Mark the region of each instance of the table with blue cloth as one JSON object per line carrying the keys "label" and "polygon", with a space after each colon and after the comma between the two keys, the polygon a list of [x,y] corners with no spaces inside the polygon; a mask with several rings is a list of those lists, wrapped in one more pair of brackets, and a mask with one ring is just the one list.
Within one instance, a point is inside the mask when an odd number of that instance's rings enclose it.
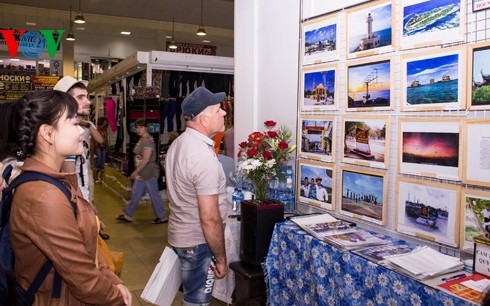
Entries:
{"label": "table with blue cloth", "polygon": [[[268,298],[270,305],[374,305],[477,305],[469,301],[462,299],[444,291],[433,288],[406,276],[370,261],[349,251],[344,251],[315,238],[303,230],[291,221],[276,223],[265,264],[266,280],[268,291]],[[382,235],[377,236],[395,242],[396,239]]]}

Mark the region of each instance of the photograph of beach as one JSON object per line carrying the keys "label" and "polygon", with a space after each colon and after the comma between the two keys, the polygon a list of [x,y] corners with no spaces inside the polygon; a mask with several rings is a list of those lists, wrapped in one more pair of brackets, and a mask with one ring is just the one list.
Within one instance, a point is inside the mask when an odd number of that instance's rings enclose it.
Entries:
{"label": "photograph of beach", "polygon": [[382,4],[349,14],[348,19],[348,47],[349,53],[354,53],[388,46],[392,47],[392,6],[391,2]]}
{"label": "photograph of beach", "polygon": [[307,107],[310,106],[324,106],[329,105],[331,106],[335,104],[335,88],[336,72],[333,68],[328,70],[316,71],[304,73],[304,94],[303,105]]}
{"label": "photograph of beach", "polygon": [[348,67],[348,108],[379,107],[390,107],[390,86],[391,64],[389,60],[384,61],[355,66]]}
{"label": "photograph of beach", "polygon": [[451,54],[443,56],[434,57],[411,61],[407,61],[406,66],[406,100],[405,105],[413,106],[414,105],[452,103],[458,104],[459,90],[459,54]]}
{"label": "photograph of beach", "polygon": [[471,106],[479,106],[490,105],[490,60],[489,62],[490,54],[490,47],[483,48],[473,49],[472,83],[472,87]]}

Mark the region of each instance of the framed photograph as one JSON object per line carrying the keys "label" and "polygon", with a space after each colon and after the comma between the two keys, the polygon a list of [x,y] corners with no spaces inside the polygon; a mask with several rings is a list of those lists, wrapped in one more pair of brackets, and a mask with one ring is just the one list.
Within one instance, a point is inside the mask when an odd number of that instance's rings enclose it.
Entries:
{"label": "framed photograph", "polygon": [[423,180],[418,180],[398,176],[397,181],[396,231],[448,245],[457,247],[459,240],[460,200],[460,195],[461,191],[459,186]]}
{"label": "framed photograph", "polygon": [[393,71],[390,58],[378,61],[356,61],[351,63],[347,68],[348,92],[346,111],[360,111],[383,110],[391,110],[393,107],[391,101],[393,101]]}
{"label": "framed photograph", "polygon": [[335,117],[321,116],[301,116],[299,120],[300,131],[297,139],[301,139],[301,145],[299,148],[299,156],[302,158],[306,158],[318,160],[325,162],[334,162],[335,158],[336,122]]}
{"label": "framed photograph", "polygon": [[387,193],[387,175],[385,172],[345,167],[341,167],[341,189],[342,197],[340,203],[340,213],[352,217],[360,219],[381,225],[385,225],[386,221]]}
{"label": "framed photograph", "polygon": [[338,90],[337,81],[338,77],[337,70],[337,65],[321,65],[318,66],[303,68],[301,72],[301,92],[303,93],[301,97],[301,111],[321,111],[336,110],[338,106]]}
{"label": "framed photograph", "polygon": [[394,23],[394,6],[391,1],[376,1],[376,2],[355,8],[347,11],[347,42],[348,58],[352,58],[375,55],[393,51],[395,42],[395,32],[392,28]]}
{"label": "framed photograph", "polygon": [[343,149],[342,162],[378,168],[388,168],[389,155],[389,134],[390,120],[389,116],[379,115],[367,116],[349,115],[343,117],[343,130]]}
{"label": "framed photograph", "polygon": [[401,0],[402,5],[403,19],[400,23],[400,45],[401,49],[409,49],[418,48],[460,41],[464,40],[466,17],[466,4],[464,0],[440,0],[436,1],[426,0]]}
{"label": "framed photograph", "polygon": [[402,97],[400,106],[402,111],[418,111],[441,110],[464,109],[466,108],[464,89],[466,77],[466,53],[464,49],[458,48],[448,48],[443,51],[439,50],[415,54],[408,55],[402,58],[401,95]]}
{"label": "framed photograph", "polygon": [[462,202],[464,205],[464,214],[461,221],[464,226],[461,237],[461,249],[468,253],[473,254],[474,250],[474,237],[480,236],[486,234],[490,234],[490,191],[475,190],[464,188],[462,194]]}
{"label": "framed photograph", "polygon": [[484,0],[473,0],[472,2],[473,6],[472,8],[473,12],[475,12],[485,10],[490,8],[490,4],[488,1]]}
{"label": "framed photograph", "polygon": [[299,198],[300,202],[330,210],[335,210],[335,170],[334,166],[330,164],[326,164],[314,161],[299,160],[298,168],[298,172],[299,175],[297,180],[298,184],[297,189],[300,195]]}
{"label": "framed photograph", "polygon": [[399,118],[399,172],[402,173],[456,181],[461,180],[461,154],[462,154],[460,134],[460,126],[461,120],[457,118]]}
{"label": "framed photograph", "polygon": [[490,187],[490,152],[489,148],[490,144],[490,119],[467,119],[463,121],[463,130],[462,128],[464,154],[463,163],[463,183],[468,184]]}
{"label": "framed photograph", "polygon": [[374,0],[347,0],[336,2],[329,1],[311,0],[303,0],[303,9],[302,11],[303,15],[303,19],[305,19],[336,11],[366,2],[372,1]]}
{"label": "framed photograph", "polygon": [[484,42],[468,46],[468,56],[471,56],[472,62],[470,66],[467,88],[468,97],[467,98],[468,105],[466,106],[471,110],[490,109],[490,61],[487,60],[490,58],[490,42]]}
{"label": "framed photograph", "polygon": [[330,15],[310,20],[303,23],[302,26],[303,41],[302,46],[302,65],[307,65],[318,64],[330,61],[337,60],[339,56],[337,42],[339,28],[338,30],[339,17],[337,13]]}

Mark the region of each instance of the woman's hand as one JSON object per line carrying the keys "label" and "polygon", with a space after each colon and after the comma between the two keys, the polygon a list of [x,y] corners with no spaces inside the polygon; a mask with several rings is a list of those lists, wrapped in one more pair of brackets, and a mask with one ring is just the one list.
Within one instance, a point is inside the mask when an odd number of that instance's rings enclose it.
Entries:
{"label": "woman's hand", "polygon": [[132,303],[132,295],[128,288],[124,285],[122,284],[118,284],[117,287],[121,293],[122,294],[125,305],[129,305],[130,306]]}

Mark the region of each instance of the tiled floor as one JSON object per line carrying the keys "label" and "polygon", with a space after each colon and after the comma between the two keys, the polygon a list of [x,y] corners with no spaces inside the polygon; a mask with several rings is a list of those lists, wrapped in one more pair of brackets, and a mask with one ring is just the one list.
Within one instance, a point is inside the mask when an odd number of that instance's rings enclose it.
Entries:
{"label": "tiled floor", "polygon": [[[129,289],[133,294],[133,305],[152,305],[142,300],[140,296],[167,242],[167,224],[154,225],[150,222],[155,218],[150,202],[143,202],[137,209],[132,223],[123,223],[116,220],[116,216],[120,214],[126,203],[122,198],[116,195],[111,191],[100,184],[96,184],[95,189],[95,204],[98,209],[100,219],[106,224],[106,233],[110,234],[110,239],[106,241],[110,249],[124,252],[124,262],[122,278]],[[182,304],[182,293],[178,292],[172,306],[177,306]],[[216,306],[223,306],[227,304],[213,298],[211,305]],[[168,211],[168,203],[166,202],[167,213]],[[161,198],[165,198],[164,194]]]}

